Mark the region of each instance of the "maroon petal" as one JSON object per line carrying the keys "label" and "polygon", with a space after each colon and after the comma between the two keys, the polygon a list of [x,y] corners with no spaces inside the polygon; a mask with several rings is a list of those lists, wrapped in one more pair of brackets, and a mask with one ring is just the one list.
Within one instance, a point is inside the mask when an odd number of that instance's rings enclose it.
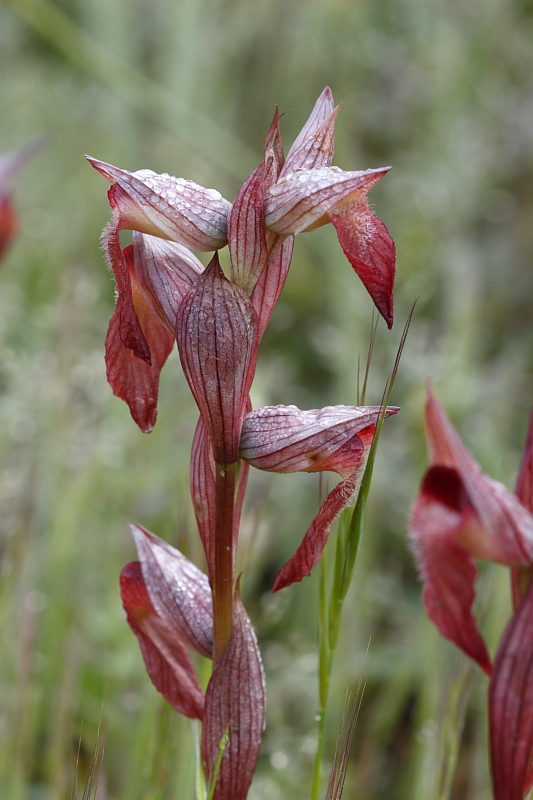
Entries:
{"label": "maroon petal", "polygon": [[120,590],[129,625],[137,637],[148,674],[155,687],[178,712],[192,718],[203,719],[204,705],[204,697],[195,671],[183,641],[178,638],[175,633],[158,615],[148,595],[139,562],[133,562],[125,566],[120,575]]}
{"label": "maroon petal", "polygon": [[107,264],[114,274],[117,296],[115,312],[117,316],[117,323],[120,338],[125,347],[131,350],[136,356],[150,365],[151,361],[150,349],[137,317],[133,301],[131,274],[133,270],[133,254],[131,246],[123,250],[119,239],[120,223],[119,217],[114,216],[105,227],[102,236],[102,242]]}
{"label": "maroon petal", "polygon": [[[333,521],[350,502],[355,492],[357,484],[355,475],[340,482],[326,497],[319,511],[305,535],[296,552],[280,571],[274,580],[272,591],[275,592],[303,579],[311,574],[313,568],[321,559],[323,548],[327,542]],[[363,463],[364,451],[361,445],[360,458],[360,467]]]}
{"label": "maroon petal", "polygon": [[215,463],[228,464],[237,461],[241,426],[254,373],[257,353],[257,316],[249,299],[241,289],[227,280],[221,270],[216,255],[180,306],[176,333],[179,352],[184,372],[205,424],[212,444]]}
{"label": "maroon petal", "polygon": [[262,162],[251,174],[238,193],[228,218],[228,244],[230,253],[232,281],[242,288],[249,296],[268,260],[269,250],[266,237],[264,203],[265,181],[265,166]]}
{"label": "maroon petal", "polygon": [[134,537],[142,569],[144,581],[151,601],[158,615],[179,640],[186,643],[204,656],[210,657],[212,645],[212,598],[207,576],[203,573],[178,551],[141,526],[131,524],[130,529]]}
{"label": "maroon petal", "polygon": [[470,502],[480,521],[475,537],[471,536],[467,541],[461,542],[473,556],[515,567],[528,566],[533,562],[533,517],[514,495],[501,484],[485,475],[464,445],[444,411],[433,394],[429,392],[426,407],[426,430],[432,464],[452,467],[456,469],[462,481]]}
{"label": "maroon petal", "polygon": [[254,772],[260,748],[262,733],[264,729],[265,698],[264,679],[260,656],[255,635],[249,619],[237,594],[235,601],[232,638],[215,666],[206,694],[206,702],[202,735],[202,756],[207,777],[213,776],[221,742],[227,732],[228,740],[222,758],[213,800],[245,800]]}
{"label": "maroon petal", "polygon": [[530,583],[528,590],[508,626],[496,654],[493,673],[489,686],[489,712],[490,746],[494,800],[522,800],[531,787],[531,767],[533,752],[533,583]]}
{"label": "maroon petal", "polygon": [[323,167],[315,169],[299,170],[279,179],[266,193],[265,202],[265,220],[267,228],[278,235],[286,235],[295,234],[325,224],[330,221],[326,215],[330,212],[339,213],[338,204],[342,201],[348,203],[358,203],[377,181],[389,171],[390,167],[374,170],[351,172],[345,172],[336,167]]}
{"label": "maroon petal", "polygon": [[412,548],[425,584],[424,599],[428,614],[442,635],[452,641],[479,665],[489,675],[491,670],[490,659],[472,614],[472,608],[475,598],[474,583],[478,572],[469,553],[457,541],[461,532],[466,533],[480,525],[475,513],[470,504],[458,471],[448,467],[432,467],[426,474],[418,497],[412,511],[409,527],[409,532]]}
{"label": "maroon petal", "polygon": [[258,316],[258,325],[259,339],[263,335],[286,280],[291,262],[294,243],[294,237],[288,236],[283,242],[269,261],[255,286],[250,298]]}
{"label": "maroon petal", "polygon": [[204,267],[194,254],[182,245],[134,231],[132,236],[133,248],[133,268],[140,288],[153,312],[172,334],[173,339],[175,334],[177,311],[184,297],[203,271]]}
{"label": "maroon petal", "polygon": [[384,223],[372,213],[365,198],[354,204],[342,204],[329,213],[329,217],[337,231],[339,242],[346,256],[372,298],[378,310],[390,328],[393,322],[393,293],[396,255],[394,242],[390,236]]}
{"label": "maroon petal", "polygon": [[198,251],[209,251],[221,248],[227,243],[227,217],[231,206],[217,191],[202,187],[192,182],[166,174],[157,174],[150,170],[142,170],[132,173],[86,156],[91,165],[112,183],[109,195],[110,202],[120,219],[122,229],[130,229],[172,240]]}
{"label": "maroon petal", "polygon": [[[148,305],[140,291],[134,274],[130,274],[130,286],[131,298],[131,312],[142,334],[151,359],[148,363],[135,355],[133,351],[124,345],[121,337],[124,306],[120,301],[120,293],[115,311],[110,321],[106,341],[106,361],[107,377],[114,393],[128,404],[132,417],[144,433],[150,433],[156,423],[160,372],[173,347],[174,337],[163,325]],[[124,253],[124,261],[131,265],[132,257],[132,249],[130,245]]]}
{"label": "maroon petal", "polygon": [[334,126],[339,107],[334,108],[333,98],[330,88],[326,87],[318,99],[309,118],[291,147],[280,175],[282,177],[298,170],[325,167],[329,167],[333,161],[334,139]]}

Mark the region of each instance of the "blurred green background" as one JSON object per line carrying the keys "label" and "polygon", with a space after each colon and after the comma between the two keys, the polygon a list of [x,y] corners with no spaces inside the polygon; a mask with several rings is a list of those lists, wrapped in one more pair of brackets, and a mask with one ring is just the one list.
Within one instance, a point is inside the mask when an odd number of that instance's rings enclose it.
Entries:
{"label": "blurred green background", "polygon": [[[406,316],[416,296],[419,300],[392,401],[404,410],[387,422],[380,447],[367,525],[341,639],[328,726],[328,759],[332,758],[347,688],[367,681],[344,797],[350,800],[480,800],[488,796],[484,680],[429,626],[422,608],[420,586],[405,539],[406,520],[426,461],[421,420],[425,379],[431,378],[438,395],[487,472],[512,486],[528,421],[533,361],[533,5],[525,0],[381,0],[0,0],[0,153],[45,132],[49,145],[25,168],[14,190],[22,228],[0,274],[0,796],[9,800],[60,800],[71,797],[71,780],[77,772],[81,792],[100,722],[106,757],[99,798],[113,800],[189,800],[195,793],[192,725],[167,708],[147,679],[135,638],[125,624],[118,594],[118,571],[136,556],[126,523],[137,520],[201,563],[188,494],[188,457],[196,412],[174,355],[163,373],[159,421],[152,435],[143,437],[106,384],[102,347],[113,306],[113,285],[99,249],[99,234],[109,215],[105,181],[83,161],[84,152],[127,169],[166,171],[218,189],[230,200],[261,156],[261,145],[276,104],[285,112],[281,127],[287,149],[326,83],[343,106],[337,121],[335,164],[350,170],[392,165],[395,169],[371,192],[371,202],[397,242],[396,325],[391,333],[379,326],[367,402],[379,403]],[[251,800],[307,799],[315,741],[317,576],[274,596],[268,591],[275,573],[298,544],[318,504],[318,485],[314,476],[253,476],[242,534],[245,600],[259,636],[267,673],[268,724]],[[357,358],[365,360],[372,314],[370,301],[328,227],[297,238],[291,274],[261,347],[253,404],[292,403],[305,407],[357,402]],[[504,569],[482,572],[483,627],[493,648],[509,615],[507,576]]]}

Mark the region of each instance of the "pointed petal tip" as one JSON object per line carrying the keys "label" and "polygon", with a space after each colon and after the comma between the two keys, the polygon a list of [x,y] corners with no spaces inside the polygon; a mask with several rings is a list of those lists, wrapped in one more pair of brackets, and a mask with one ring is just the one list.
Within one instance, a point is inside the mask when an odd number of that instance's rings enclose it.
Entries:
{"label": "pointed petal tip", "polygon": [[141,525],[137,523],[130,523],[128,527],[136,543],[140,544],[148,541],[152,541],[157,538],[145,528]]}
{"label": "pointed petal tip", "polygon": [[401,411],[401,407],[391,406],[387,406],[386,410],[385,411],[385,416],[388,417],[396,414],[400,412]]}
{"label": "pointed petal tip", "polygon": [[85,159],[90,163],[93,168],[105,177],[110,183],[114,184],[121,176],[129,174],[129,173],[106,162],[97,159],[88,155],[84,155]]}

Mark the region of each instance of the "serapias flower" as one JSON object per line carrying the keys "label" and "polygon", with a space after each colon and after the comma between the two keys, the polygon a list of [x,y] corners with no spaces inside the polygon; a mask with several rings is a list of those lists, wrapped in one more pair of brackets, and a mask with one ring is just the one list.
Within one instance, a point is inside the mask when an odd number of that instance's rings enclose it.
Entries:
{"label": "serapias flower", "polygon": [[[333,521],[349,503],[355,494],[374,436],[381,407],[357,407],[335,406],[303,411],[294,406],[263,407],[245,415],[241,434],[240,455],[246,462],[259,469],[279,473],[332,471],[338,473],[342,479],[325,498],[318,513],[313,520],[296,552],[278,574],[273,585],[273,592],[310,575],[313,568],[320,559]],[[386,417],[396,413],[400,410],[389,406],[385,411]]]}
{"label": "serapias flower", "polygon": [[228,732],[228,743],[221,762],[213,800],[245,800],[258,757],[264,724],[265,698],[264,679],[256,637],[240,598],[237,585],[234,602],[232,639],[214,667],[205,696],[188,652],[194,651],[207,658],[212,658],[213,615],[211,591],[207,577],[178,551],[141,526],[131,525],[139,560],[125,566],[120,577],[121,594],[129,625],[137,637],[149,676],[157,689],[177,711],[189,717],[202,719],[202,756],[206,777],[212,778],[221,741]]}
{"label": "serapias flower", "polygon": [[395,271],[395,245],[383,222],[374,215],[365,197],[375,183],[389,171],[391,167],[355,172],[346,172],[331,165],[333,158],[333,130],[338,108],[334,108],[330,89],[326,88],[318,100],[310,117],[290,151],[277,181],[267,190],[265,198],[265,220],[268,230],[281,236],[309,231],[331,222],[335,226],[342,249],[371,296],[390,329],[393,321],[393,291]]}
{"label": "serapias flower", "polygon": [[[426,428],[431,465],[425,476],[410,518],[410,541],[424,581],[424,601],[429,615],[443,636],[453,641],[489,675],[489,717],[492,775],[495,800],[521,800],[532,785],[533,729],[533,589],[530,581],[533,564],[532,464],[531,427],[517,486],[517,496],[483,473],[463,443],[431,391],[426,406]],[[505,564],[512,569],[514,614],[500,643],[493,665],[472,612],[475,595],[474,583],[477,573],[474,558]]]}
{"label": "serapias flower", "polygon": [[[115,277],[117,292],[116,309],[110,324],[106,341],[106,358],[108,379],[115,394],[128,402],[133,417],[145,433],[151,431],[156,420],[159,373],[174,343],[177,310],[191,284],[203,270],[203,266],[188,248],[203,252],[217,249],[227,244],[227,217],[231,206],[217,191],[165,174],[158,175],[149,169],[131,173],[87,156],[91,165],[112,183],[107,195],[114,215],[103,231],[102,240],[107,262]],[[120,241],[120,230],[134,230],[131,247],[123,248]]]}

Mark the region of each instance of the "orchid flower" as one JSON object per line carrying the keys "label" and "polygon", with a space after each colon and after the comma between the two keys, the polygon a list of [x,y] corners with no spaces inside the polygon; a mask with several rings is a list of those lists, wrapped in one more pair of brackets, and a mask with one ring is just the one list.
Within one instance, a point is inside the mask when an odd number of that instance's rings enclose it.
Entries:
{"label": "orchid flower", "polygon": [[264,724],[265,697],[264,678],[256,637],[237,590],[234,607],[234,632],[230,644],[216,664],[205,696],[188,652],[194,651],[205,657],[212,658],[213,617],[211,593],[207,577],[178,551],[141,526],[131,525],[139,560],[126,565],[120,574],[121,594],[129,625],[138,638],[147,671],[154,685],[177,711],[189,717],[202,719],[202,757],[207,778],[212,777],[221,741],[229,728],[229,741],[222,760],[218,776],[215,797],[234,800],[245,800],[258,757]]}
{"label": "orchid flower", "polygon": [[[241,457],[251,465],[263,470],[282,473],[334,471],[343,478],[325,498],[318,513],[313,520],[296,552],[278,574],[273,585],[274,592],[310,575],[313,568],[320,559],[333,521],[350,502],[356,491],[374,436],[377,423],[382,407],[356,407],[336,406],[303,411],[294,406],[262,407],[246,415],[242,430],[240,449]],[[385,411],[386,417],[396,413],[400,410],[389,406]]]}
{"label": "orchid flower", "polygon": [[393,322],[393,290],[395,271],[395,247],[384,223],[373,214],[366,199],[367,192],[389,171],[390,167],[363,171],[347,172],[331,165],[333,157],[333,129],[339,106],[334,108],[330,90],[326,88],[318,100],[309,119],[291,148],[277,181],[267,190],[265,206],[267,229],[281,236],[313,230],[330,222],[334,225],[342,249],[390,328]]}
{"label": "orchid flower", "polygon": [[[410,518],[410,540],[425,583],[424,600],[428,614],[443,636],[454,642],[490,676],[489,693],[489,713],[492,775],[495,800],[521,800],[532,786],[533,729],[533,587],[529,580],[533,564],[532,445],[531,427],[517,487],[518,496],[485,474],[465,447],[433,394],[429,392],[426,408],[426,428],[430,457],[430,467],[425,476]],[[477,569],[473,560],[477,558],[507,565],[513,570],[514,614],[501,641],[493,665],[473,615]]]}

